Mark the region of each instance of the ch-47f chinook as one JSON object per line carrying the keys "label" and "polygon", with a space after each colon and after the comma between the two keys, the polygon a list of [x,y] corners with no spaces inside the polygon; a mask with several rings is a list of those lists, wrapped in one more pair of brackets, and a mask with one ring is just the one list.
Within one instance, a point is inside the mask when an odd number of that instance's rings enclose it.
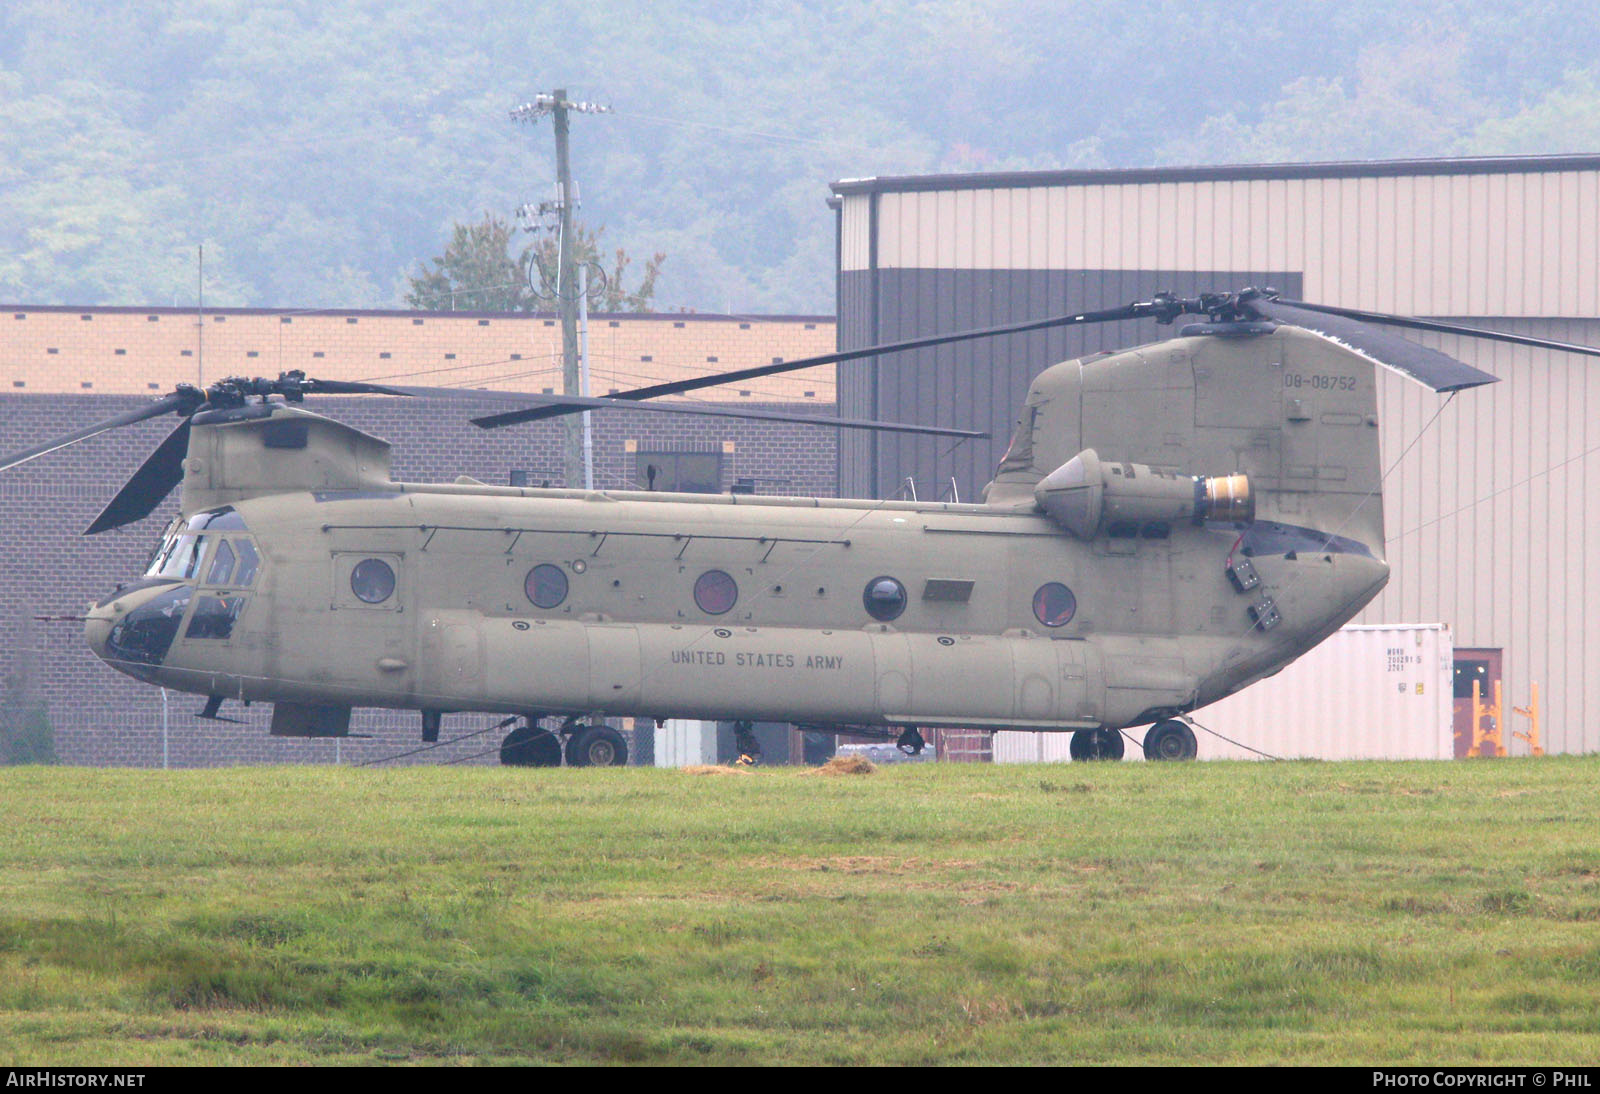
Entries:
{"label": "ch-47f chinook", "polygon": [[[747,725],[759,720],[887,738],[920,752],[922,726],[1071,732],[1074,758],[1120,758],[1125,728],[1151,725],[1142,743],[1150,759],[1193,758],[1197,742],[1183,716],[1280,669],[1352,618],[1386,583],[1374,365],[1390,366],[1443,393],[1494,381],[1491,375],[1367,325],[1378,321],[1525,342],[1521,336],[1282,301],[1269,289],[1180,299],[1166,295],[1120,308],[837,353],[586,400],[279,377],[180,389],[146,407],[0,460],[0,470],[117,426],[174,411],[183,419],[87,531],[93,533],[145,517],[181,482],[181,513],[165,532],[144,576],[105,595],[87,614],[87,642],[106,663],[145,682],[207,696],[206,717],[228,700],[272,703],[274,735],[342,736],[355,706],[419,710],[424,740],[436,740],[442,712],[479,711],[521,718],[500,750],[503,762],[532,765],[625,763],[624,742],[605,717],[722,719]],[[640,401],[754,376],[1020,330],[1150,317],[1169,323],[1188,313],[1204,317],[1166,341],[1053,365],[1034,379],[1006,456],[980,504],[544,489],[392,482],[387,443],[300,407],[305,394],[437,395],[505,398],[528,408],[474,420],[488,427],[613,405],[684,412],[684,406]]]}

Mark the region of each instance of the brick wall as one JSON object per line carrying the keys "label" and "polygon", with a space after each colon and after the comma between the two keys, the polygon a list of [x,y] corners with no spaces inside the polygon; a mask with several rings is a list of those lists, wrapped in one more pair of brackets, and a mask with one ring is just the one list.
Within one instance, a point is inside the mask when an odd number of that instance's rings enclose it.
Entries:
{"label": "brick wall", "polygon": [[[296,368],[323,379],[366,380],[386,378],[398,384],[481,387],[538,392],[561,389],[561,327],[554,316],[499,313],[445,313],[223,309],[197,316],[194,311],[168,308],[76,308],[9,305],[0,310],[0,389],[10,393],[140,394],[169,391],[178,382],[200,385],[231,375],[271,375]],[[675,379],[827,353],[835,348],[835,321],[823,316],[738,317],[676,314],[590,316],[589,341],[592,393],[598,395]],[[834,365],[704,391],[696,397],[747,403],[767,402],[834,403]]]}
{"label": "brick wall", "polygon": [[[158,766],[162,763],[162,693],[106,668],[84,645],[79,623],[35,622],[31,616],[81,614],[85,604],[141,572],[156,538],[176,509],[176,493],[155,515],[133,526],[86,539],[79,534],[177,420],[165,417],[115,431],[0,473],[0,684],[8,694],[19,685],[48,708],[61,761],[72,764]],[[513,469],[561,483],[560,423],[544,422],[487,432],[468,425],[469,416],[503,408],[503,404],[425,400],[325,399],[312,408],[393,443],[394,477],[410,481],[449,481],[461,474],[503,485]],[[724,450],[724,489],[740,476],[791,480],[792,486],[774,492],[829,496],[834,491],[838,431],[827,427],[675,417],[622,411],[594,415],[597,486],[626,486],[635,461],[628,442],[641,449]],[[358,710],[351,731],[371,737],[340,742],[272,739],[266,730],[270,707],[244,711],[229,703],[223,712],[246,718],[244,726],[194,719],[203,699],[168,693],[167,742],[171,765],[189,767],[244,763],[349,763],[386,757],[419,745],[418,715]],[[0,392],[0,452],[14,451],[141,404],[141,397],[98,394],[35,394],[24,388]],[[498,731],[396,762],[497,762]],[[487,727],[495,720],[482,715],[448,715],[441,736],[446,739]],[[814,398],[798,408],[821,416],[833,413],[833,406]],[[158,384],[165,391],[174,380],[166,375]]]}

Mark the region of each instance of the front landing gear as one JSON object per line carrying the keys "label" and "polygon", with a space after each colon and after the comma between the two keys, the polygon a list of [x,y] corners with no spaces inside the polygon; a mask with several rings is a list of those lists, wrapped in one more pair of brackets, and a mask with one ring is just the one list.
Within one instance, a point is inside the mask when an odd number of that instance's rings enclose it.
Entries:
{"label": "front landing gear", "polygon": [[1121,760],[1125,752],[1125,745],[1122,735],[1116,729],[1102,728],[1075,731],[1069,743],[1069,756],[1075,762],[1095,760]]}
{"label": "front landing gear", "polygon": [[1147,760],[1158,761],[1176,761],[1195,760],[1197,753],[1197,742],[1194,734],[1187,724],[1177,719],[1169,719],[1156,724],[1146,733],[1143,744],[1144,753]]}
{"label": "front landing gear", "polygon": [[913,726],[905,729],[900,735],[896,742],[897,749],[908,756],[919,756],[925,749],[926,743],[917,728]]}

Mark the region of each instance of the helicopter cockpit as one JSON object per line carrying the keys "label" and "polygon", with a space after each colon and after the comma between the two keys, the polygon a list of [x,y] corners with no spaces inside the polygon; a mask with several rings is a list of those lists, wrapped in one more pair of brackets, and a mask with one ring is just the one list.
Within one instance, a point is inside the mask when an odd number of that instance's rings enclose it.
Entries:
{"label": "helicopter cockpit", "polygon": [[246,605],[261,568],[261,555],[241,515],[230,506],[174,519],[152,553],[143,578],[103,599],[91,615],[91,644],[104,657],[138,676],[137,666],[161,666],[180,633],[186,640],[231,638],[234,625]]}

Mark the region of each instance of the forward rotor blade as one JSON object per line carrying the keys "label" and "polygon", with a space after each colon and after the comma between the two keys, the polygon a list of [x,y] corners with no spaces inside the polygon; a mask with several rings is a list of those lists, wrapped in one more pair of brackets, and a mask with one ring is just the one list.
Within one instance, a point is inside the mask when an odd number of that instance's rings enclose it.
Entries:
{"label": "forward rotor blade", "polygon": [[1296,301],[1276,301],[1300,309],[1361,320],[1365,322],[1460,335],[1483,339],[1557,350],[1591,356],[1600,356],[1600,348],[1460,324],[1322,305]]}
{"label": "forward rotor blade", "polygon": [[364,382],[315,379],[308,379],[303,382],[302,389],[305,394],[331,395],[352,394],[375,394],[397,396],[411,396],[412,390]]}
{"label": "forward rotor blade", "polygon": [[[395,387],[387,393],[421,397],[441,397],[462,400],[478,400],[508,401],[524,405],[531,401],[539,404],[538,409],[551,408],[563,413],[576,413],[588,410],[623,409],[656,413],[681,414],[789,422],[801,424],[976,439],[988,438],[990,433],[951,428],[811,414],[789,413],[710,404],[665,404],[624,401],[616,397],[590,397],[503,392],[476,389],[410,387]],[[482,428],[495,428],[484,424],[502,416],[471,419]]]}
{"label": "forward rotor blade", "polygon": [[191,419],[186,417],[157,447],[85,531],[83,535],[92,535],[140,520],[154,511],[182,479],[189,438]]}
{"label": "forward rotor blade", "polygon": [[196,405],[194,396],[181,392],[174,392],[148,405],[132,410],[24,450],[0,458],[0,472],[107,431],[175,411],[186,411]]}
{"label": "forward rotor blade", "polygon": [[[1127,320],[1156,315],[1162,310],[1157,302],[1137,302],[1102,311],[1063,315],[1019,323],[932,336],[832,353],[622,391],[610,397],[615,400],[641,401],[808,368],[969,340],[1068,326]],[[483,428],[494,428],[574,413],[583,410],[581,406],[549,404],[473,420]]]}
{"label": "forward rotor blade", "polygon": [[1247,306],[1261,317],[1304,328],[1357,352],[1438,392],[1451,392],[1498,381],[1497,377],[1479,370],[1443,353],[1377,329],[1342,312],[1262,297],[1249,301]]}

